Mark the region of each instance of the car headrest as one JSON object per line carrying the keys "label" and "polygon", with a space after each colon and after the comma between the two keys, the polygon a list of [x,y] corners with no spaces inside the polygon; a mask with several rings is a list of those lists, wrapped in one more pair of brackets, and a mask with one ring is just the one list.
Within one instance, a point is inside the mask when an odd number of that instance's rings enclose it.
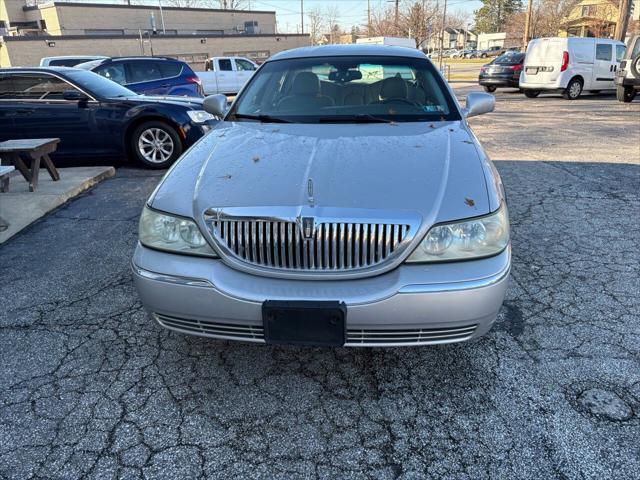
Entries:
{"label": "car headrest", "polygon": [[396,98],[407,98],[408,90],[406,82],[399,76],[396,76],[385,79],[382,84],[380,92],[380,100],[384,100]]}
{"label": "car headrest", "polygon": [[320,82],[318,76],[312,72],[299,72],[294,79],[292,87],[292,93],[300,95],[316,95],[320,93]]}

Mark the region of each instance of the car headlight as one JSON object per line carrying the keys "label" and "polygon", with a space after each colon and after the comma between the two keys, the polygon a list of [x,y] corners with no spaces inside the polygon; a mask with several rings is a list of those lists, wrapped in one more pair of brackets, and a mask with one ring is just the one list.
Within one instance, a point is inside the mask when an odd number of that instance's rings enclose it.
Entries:
{"label": "car headlight", "polygon": [[211,120],[215,120],[216,118],[215,116],[203,110],[188,110],[187,113],[190,118],[194,123],[201,124]]}
{"label": "car headlight", "polygon": [[500,209],[489,215],[468,220],[437,225],[433,226],[415,250],[405,262],[411,263],[450,261],[486,257],[499,253],[509,244],[509,225],[507,207],[503,204]]}
{"label": "car headlight", "polygon": [[139,222],[139,242],[148,247],[170,252],[212,257],[217,257],[200,232],[196,223],[192,220],[155,211],[145,206]]}

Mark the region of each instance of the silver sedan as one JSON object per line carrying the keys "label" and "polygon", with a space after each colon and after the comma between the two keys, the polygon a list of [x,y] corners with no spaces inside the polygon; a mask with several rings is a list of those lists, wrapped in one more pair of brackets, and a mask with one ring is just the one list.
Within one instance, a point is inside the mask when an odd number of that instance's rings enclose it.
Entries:
{"label": "silver sedan", "polygon": [[484,93],[470,93],[463,109],[435,67],[421,52],[407,48],[365,45],[345,45],[296,49],[275,55],[259,69],[229,109],[223,96],[207,97],[204,108],[224,119],[173,166],[146,203],[140,221],[139,241],[133,259],[134,281],[144,306],[160,325],[182,333],[271,344],[331,346],[404,346],[458,342],[484,335],[494,323],[506,292],[511,259],[508,214],[501,179],[467,124],[466,118],[494,110],[494,97]]}

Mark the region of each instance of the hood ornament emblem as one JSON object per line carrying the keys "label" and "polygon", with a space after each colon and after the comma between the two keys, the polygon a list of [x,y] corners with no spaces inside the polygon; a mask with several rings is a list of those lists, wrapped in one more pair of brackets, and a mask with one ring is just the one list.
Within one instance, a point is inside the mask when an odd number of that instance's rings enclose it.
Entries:
{"label": "hood ornament emblem", "polygon": [[302,236],[304,240],[311,240],[315,233],[315,221],[314,217],[300,217],[300,224]]}
{"label": "hood ornament emblem", "polygon": [[308,179],[307,185],[308,201],[309,204],[312,208],[314,205],[314,188],[312,179]]}

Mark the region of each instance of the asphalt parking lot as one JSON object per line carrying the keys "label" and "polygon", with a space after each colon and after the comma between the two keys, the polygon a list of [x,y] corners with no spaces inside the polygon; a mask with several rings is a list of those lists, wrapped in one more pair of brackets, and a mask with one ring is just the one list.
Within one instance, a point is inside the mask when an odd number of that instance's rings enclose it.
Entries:
{"label": "asphalt parking lot", "polygon": [[120,167],[116,176],[29,227],[0,247],[0,477],[5,478],[335,478],[637,478],[640,467],[640,252],[640,102],[623,106],[607,95],[569,102],[553,96],[524,101],[524,96],[500,92],[496,113],[473,120],[474,129],[496,161],[508,193],[514,256],[511,285],[496,325],[488,335],[472,343],[432,347],[393,349],[308,349],[267,347],[189,337],[165,331],[146,317],[133,290],[129,264],[136,239],[137,219],[144,201],[158,181],[160,173]]}

